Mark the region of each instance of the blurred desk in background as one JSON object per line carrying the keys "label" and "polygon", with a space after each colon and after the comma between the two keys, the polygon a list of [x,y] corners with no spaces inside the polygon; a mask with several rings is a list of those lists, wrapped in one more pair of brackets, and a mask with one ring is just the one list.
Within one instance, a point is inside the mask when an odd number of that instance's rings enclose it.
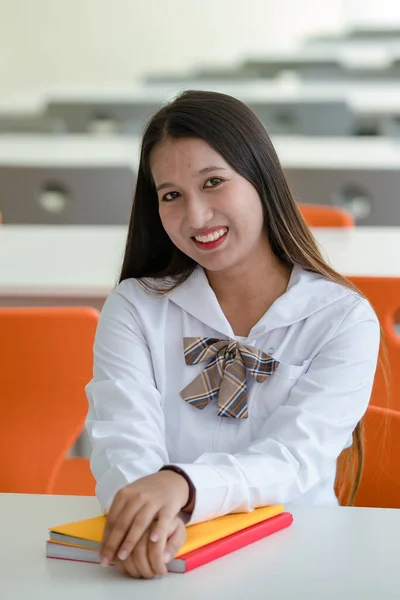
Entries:
{"label": "blurred desk in background", "polygon": [[110,136],[66,135],[54,136],[27,134],[23,135],[8,135],[0,136],[0,166],[42,166],[51,162],[55,166],[61,167],[84,166],[115,166],[123,164],[129,166],[133,169],[137,167],[139,155],[139,142],[136,137],[126,138],[119,136]]}
{"label": "blurred desk in background", "polygon": [[[90,305],[100,309],[105,299],[117,282],[123,257],[127,231],[126,226],[11,226],[3,225],[0,229],[0,306],[81,305]],[[400,228],[357,227],[349,230],[314,229],[313,232],[325,255],[335,269],[348,276],[385,276],[400,277]]]}
{"label": "blurred desk in background", "polygon": [[3,225],[0,229],[0,305],[26,306],[55,305],[90,305],[99,309],[118,278],[118,272],[122,261],[127,228],[120,226],[33,226]]}
{"label": "blurred desk in background", "polygon": [[4,223],[10,224],[51,225],[93,225],[102,225],[123,224],[129,220],[136,177],[136,167],[138,163],[139,145],[137,138],[74,136],[20,135],[0,136],[0,209]]}
{"label": "blurred desk in background", "polygon": [[[210,90],[228,94],[238,98],[252,108],[266,127],[269,133],[315,135],[353,135],[371,133],[377,135],[399,135],[399,128],[396,124],[400,114],[400,85],[398,80],[375,83],[368,81],[359,82],[349,81],[324,81],[322,85],[319,81],[247,79],[243,81],[189,76],[161,83],[109,88],[102,86],[58,86],[41,95],[42,116],[64,122],[65,129],[71,133],[116,133],[132,135],[139,135],[149,118],[162,105],[186,89]],[[322,118],[315,123],[308,116],[309,109]]]}
{"label": "blurred desk in background", "polygon": [[[138,137],[73,135],[69,136],[20,135],[16,136],[0,136],[0,209],[5,224],[93,225],[122,225],[128,222],[131,210],[133,190],[139,157],[140,142]],[[343,207],[351,213],[359,225],[400,226],[400,140],[383,137],[336,137],[273,135],[272,139],[283,167],[296,198],[299,202],[330,204]]]}

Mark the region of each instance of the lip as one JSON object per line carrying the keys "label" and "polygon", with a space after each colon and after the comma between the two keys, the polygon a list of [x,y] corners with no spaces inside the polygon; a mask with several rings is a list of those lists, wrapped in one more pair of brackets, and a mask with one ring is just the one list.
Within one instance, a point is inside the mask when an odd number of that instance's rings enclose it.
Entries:
{"label": "lip", "polygon": [[[229,232],[229,229],[227,229],[226,233],[218,239],[211,242],[201,242],[197,241],[194,237],[192,238],[195,245],[200,249],[204,251],[209,251],[214,249],[218,247],[225,242]],[[215,230],[210,230],[210,233],[216,230],[214,229]]]}

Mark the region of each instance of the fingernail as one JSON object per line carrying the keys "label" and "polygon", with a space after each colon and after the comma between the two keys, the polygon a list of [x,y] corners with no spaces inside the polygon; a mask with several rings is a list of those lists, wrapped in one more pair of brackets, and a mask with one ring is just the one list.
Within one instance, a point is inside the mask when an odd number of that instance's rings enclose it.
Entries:
{"label": "fingernail", "polygon": [[164,555],[164,559],[165,563],[169,563],[172,559],[172,557],[170,553],[168,552],[167,551]]}
{"label": "fingernail", "polygon": [[121,550],[118,554],[118,558],[121,560],[125,560],[128,556],[128,551],[126,550]]}
{"label": "fingernail", "polygon": [[157,542],[161,539],[160,538],[159,534],[154,532],[150,536],[150,540],[153,542]]}
{"label": "fingernail", "polygon": [[110,566],[110,562],[108,558],[106,557],[105,557],[101,559],[100,564],[103,567],[108,567]]}

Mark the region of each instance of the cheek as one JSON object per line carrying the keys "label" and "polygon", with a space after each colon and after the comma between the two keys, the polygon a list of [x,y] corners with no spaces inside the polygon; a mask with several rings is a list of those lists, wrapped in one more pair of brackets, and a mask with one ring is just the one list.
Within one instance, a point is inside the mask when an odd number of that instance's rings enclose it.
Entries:
{"label": "cheek", "polygon": [[165,207],[161,205],[159,208],[159,215],[163,226],[168,235],[172,237],[176,236],[179,232],[181,224],[181,217],[178,211],[174,210],[170,207]]}
{"label": "cheek", "polygon": [[235,202],[231,203],[230,210],[226,213],[231,215],[232,220],[235,222],[236,226],[243,230],[250,229],[254,231],[258,230],[263,227],[264,221],[264,217],[260,199],[251,195],[247,194],[247,197],[237,198]]}

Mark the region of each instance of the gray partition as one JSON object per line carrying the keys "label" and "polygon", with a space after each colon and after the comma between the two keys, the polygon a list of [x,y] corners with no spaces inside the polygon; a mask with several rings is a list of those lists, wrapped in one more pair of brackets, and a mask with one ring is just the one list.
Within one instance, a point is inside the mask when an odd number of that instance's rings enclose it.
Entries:
{"label": "gray partition", "polygon": [[301,168],[303,169],[285,169],[290,186],[297,200],[306,203],[326,204],[344,207],[351,212],[359,225],[372,226],[400,226],[400,171],[393,169],[384,170],[380,169],[363,170],[325,169]]}
{"label": "gray partition", "polygon": [[352,29],[348,30],[343,37],[343,39],[369,41],[373,41],[400,40],[400,28],[396,27],[363,27],[355,27]]}
{"label": "gray partition", "polygon": [[348,42],[358,43],[364,46],[367,44],[371,45],[382,44],[384,48],[390,46],[390,44],[400,42],[400,28],[354,28],[337,35],[333,34],[326,34],[311,36],[305,40],[305,47],[315,45],[324,45],[339,48]]}
{"label": "gray partition", "polygon": [[280,59],[268,58],[266,55],[265,59],[252,59],[247,61],[243,64],[243,68],[257,74],[258,77],[267,78],[273,78],[285,71],[292,71],[297,73],[302,76],[312,76],[321,75],[324,77],[329,77],[338,76],[343,70],[342,66],[334,59],[319,60],[315,59],[302,59],[298,57]]}
{"label": "gray partition", "polygon": [[0,209],[4,223],[13,224],[75,224],[122,225],[128,223],[131,209],[135,179],[134,172],[128,167],[110,166],[88,167],[51,167],[22,166],[16,167],[1,165],[0,170]]}
{"label": "gray partition", "polygon": [[345,102],[337,101],[313,101],[295,100],[297,101],[275,102],[266,101],[254,102],[250,101],[248,104],[263,123],[269,134],[274,135],[296,135],[319,136],[341,136],[352,135],[356,129],[356,123],[355,116]]}
{"label": "gray partition", "polygon": [[[310,135],[352,135],[356,128],[354,115],[346,103],[339,100],[305,100],[271,101],[267,99],[258,101],[249,100],[243,99],[255,112],[271,134]],[[140,134],[147,120],[158,110],[162,103],[160,94],[160,102],[152,99],[128,103],[92,102],[87,101],[59,102],[51,102],[48,106],[48,113],[65,121],[66,129],[71,133],[107,133],[112,134],[119,133],[133,135]]]}
{"label": "gray partition", "polygon": [[65,126],[62,120],[38,115],[39,116],[11,115],[0,115],[0,135],[19,134],[61,134],[65,132]]}
{"label": "gray partition", "polygon": [[214,82],[218,83],[223,82],[231,82],[235,84],[242,82],[250,82],[259,77],[257,70],[253,70],[238,64],[237,66],[231,67],[204,67],[192,70],[190,72],[174,73],[152,73],[142,78],[145,85],[182,85],[182,89],[193,83],[210,82]]}
{"label": "gray partition", "polygon": [[249,60],[243,66],[244,69],[248,69],[262,78],[273,78],[285,72],[294,72],[303,79],[316,80],[333,80],[354,82],[355,81],[398,81],[400,78],[400,62],[397,58],[392,60],[390,64],[386,68],[360,67],[348,68],[337,59],[333,58],[304,58],[300,57],[281,59],[268,58],[256,60]]}
{"label": "gray partition", "polygon": [[103,101],[88,98],[84,100],[50,100],[46,109],[46,115],[51,118],[55,118],[63,121],[67,132],[72,133],[126,134],[136,135],[141,133],[146,123],[155,112],[160,108],[161,102]]}
{"label": "gray partition", "polygon": [[253,81],[258,75],[257,71],[249,68],[246,68],[239,64],[234,67],[205,67],[194,70],[191,76],[191,80],[206,81],[227,81],[227,82],[231,81],[235,83],[240,82]]}

